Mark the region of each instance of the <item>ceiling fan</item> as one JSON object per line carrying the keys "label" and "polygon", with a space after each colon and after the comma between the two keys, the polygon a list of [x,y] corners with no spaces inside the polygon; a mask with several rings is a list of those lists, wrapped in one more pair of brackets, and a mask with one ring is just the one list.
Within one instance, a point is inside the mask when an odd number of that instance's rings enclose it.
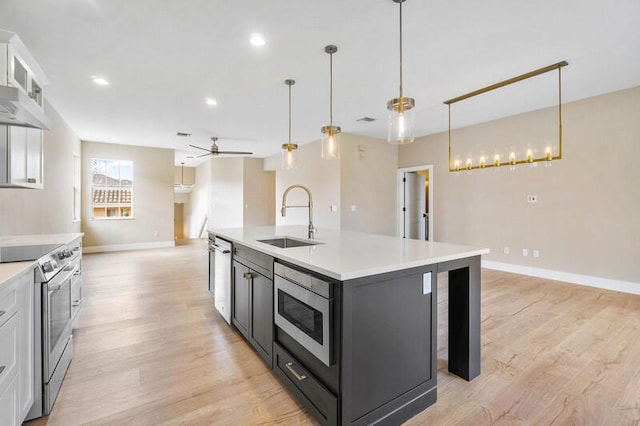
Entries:
{"label": "ceiling fan", "polygon": [[188,145],[201,150],[208,151],[208,153],[197,156],[197,158],[203,157],[208,155],[212,155],[216,156],[220,154],[244,155],[249,155],[253,154],[252,152],[234,151],[221,151],[216,143],[218,139],[217,137],[211,137],[212,143],[210,149],[204,148],[194,145]]}

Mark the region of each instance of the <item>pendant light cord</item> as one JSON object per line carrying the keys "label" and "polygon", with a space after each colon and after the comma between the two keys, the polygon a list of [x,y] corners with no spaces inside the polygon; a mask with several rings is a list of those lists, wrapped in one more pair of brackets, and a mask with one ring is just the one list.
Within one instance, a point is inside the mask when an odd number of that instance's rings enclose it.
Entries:
{"label": "pendant light cord", "polygon": [[288,139],[289,149],[291,148],[291,106],[291,85],[289,85],[289,135]]}
{"label": "pendant light cord", "polygon": [[399,48],[400,70],[400,75],[399,96],[401,100],[403,96],[403,84],[402,80],[403,70],[403,60],[402,49],[403,45],[402,40],[402,4],[404,0],[399,1],[399,19],[400,29],[399,44],[400,50]]}

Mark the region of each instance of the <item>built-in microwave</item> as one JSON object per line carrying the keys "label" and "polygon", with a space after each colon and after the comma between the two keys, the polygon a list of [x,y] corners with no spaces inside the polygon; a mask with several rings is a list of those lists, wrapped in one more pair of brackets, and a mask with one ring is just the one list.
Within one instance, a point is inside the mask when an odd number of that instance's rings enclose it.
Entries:
{"label": "built-in microwave", "polygon": [[333,311],[334,305],[332,283],[289,267],[279,263],[274,263],[274,289],[275,305],[274,314],[276,327],[279,327],[324,364],[330,366],[334,363],[332,347],[333,335]]}

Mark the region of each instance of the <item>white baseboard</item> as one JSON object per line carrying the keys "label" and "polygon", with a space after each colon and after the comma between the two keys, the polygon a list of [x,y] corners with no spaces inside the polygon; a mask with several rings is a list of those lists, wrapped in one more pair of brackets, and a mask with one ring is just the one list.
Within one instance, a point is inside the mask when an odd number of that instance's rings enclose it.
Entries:
{"label": "white baseboard", "polygon": [[83,246],[82,250],[84,254],[85,253],[91,253],[110,252],[115,251],[138,250],[160,248],[166,248],[175,246],[175,241],[171,240],[169,241],[164,241],[149,243],[116,244],[112,245],[88,246]]}
{"label": "white baseboard", "polygon": [[621,292],[640,295],[640,283],[631,282],[591,276],[565,272],[531,267],[492,261],[482,260],[481,264],[483,268],[496,270],[530,276],[560,281]]}

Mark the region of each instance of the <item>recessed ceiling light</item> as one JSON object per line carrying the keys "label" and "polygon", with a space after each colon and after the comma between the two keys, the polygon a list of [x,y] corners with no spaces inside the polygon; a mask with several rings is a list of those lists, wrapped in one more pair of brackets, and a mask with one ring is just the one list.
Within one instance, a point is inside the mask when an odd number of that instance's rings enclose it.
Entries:
{"label": "recessed ceiling light", "polygon": [[98,85],[105,86],[109,85],[110,83],[105,79],[101,77],[92,77],[94,83]]}
{"label": "recessed ceiling light", "polygon": [[214,106],[217,105],[217,101],[215,99],[211,98],[206,98],[205,103],[210,106]]}
{"label": "recessed ceiling light", "polygon": [[257,33],[253,33],[250,38],[250,42],[253,46],[258,47],[264,46],[266,42],[265,41],[265,40],[261,35]]}

